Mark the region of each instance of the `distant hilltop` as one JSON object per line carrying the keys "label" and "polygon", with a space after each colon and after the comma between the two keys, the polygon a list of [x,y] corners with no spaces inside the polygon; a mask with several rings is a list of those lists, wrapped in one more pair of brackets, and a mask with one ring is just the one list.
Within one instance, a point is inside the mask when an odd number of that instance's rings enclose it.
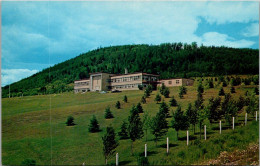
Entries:
{"label": "distant hilltop", "polygon": [[[72,91],[74,88],[73,82],[80,79],[89,78],[89,73],[100,72],[119,74],[123,74],[126,67],[129,73],[133,73],[138,71],[150,74],[152,73],[160,75],[160,79],[174,78],[179,77],[183,78],[207,76],[211,76],[245,74],[259,75],[259,53],[258,49],[252,49],[246,48],[242,49],[236,48],[208,46],[197,46],[196,41],[191,44],[175,43],[168,43],[157,45],[132,45],[114,46],[96,49],[88,52],[66,61],[55,65],[20,81],[17,82],[10,85],[10,92],[13,96],[47,94],[58,93],[68,91]],[[2,97],[9,97],[9,85],[2,88]]]}

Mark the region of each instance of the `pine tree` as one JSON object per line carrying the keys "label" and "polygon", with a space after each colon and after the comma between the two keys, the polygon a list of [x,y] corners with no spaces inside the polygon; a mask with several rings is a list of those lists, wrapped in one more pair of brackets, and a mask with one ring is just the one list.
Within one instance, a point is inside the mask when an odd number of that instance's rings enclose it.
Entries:
{"label": "pine tree", "polygon": [[167,104],[163,101],[161,105],[160,104],[159,112],[162,112],[165,116],[165,118],[169,117],[169,109]]}
{"label": "pine tree", "polygon": [[201,138],[201,131],[202,125],[207,118],[208,117],[207,112],[208,112],[207,108],[203,109],[199,109],[198,113],[197,111],[198,116],[198,120],[200,131],[200,140]]}
{"label": "pine tree", "polygon": [[170,106],[177,106],[177,102],[174,97],[173,95],[169,102],[170,104]]}
{"label": "pine tree", "polygon": [[158,105],[158,102],[162,101],[161,100],[161,96],[158,94],[157,94],[154,101],[156,101]]}
{"label": "pine tree", "polygon": [[126,104],[128,101],[127,96],[125,95],[123,100]]}
{"label": "pine tree", "polygon": [[150,91],[147,87],[144,92],[144,95],[146,98],[149,97],[151,92]]}
{"label": "pine tree", "polygon": [[162,95],[166,98],[169,98],[169,94],[170,94],[169,88],[166,87],[163,91]]}
{"label": "pine tree", "polygon": [[142,104],[145,104],[146,102],[145,96],[142,96],[141,101]]}
{"label": "pine tree", "polygon": [[142,138],[144,133],[143,132],[143,124],[139,116],[138,111],[134,106],[133,106],[131,110],[130,111],[130,116],[128,118],[129,123],[128,124],[128,134],[131,140],[132,140],[131,145],[131,151],[133,155],[133,142],[134,144],[135,140],[140,139]]}
{"label": "pine tree", "polygon": [[136,108],[138,111],[138,113],[143,113],[143,109],[141,105],[141,103],[138,103],[136,107]]}
{"label": "pine tree", "polygon": [[197,89],[197,92],[202,94],[203,92],[204,94],[204,88],[202,84],[200,83]]}
{"label": "pine tree", "polygon": [[103,153],[105,157],[105,164],[107,164],[107,160],[113,155],[114,155],[116,147],[119,145],[117,141],[115,139],[115,133],[113,127],[112,128],[111,126],[106,128],[106,132],[104,136],[102,137],[103,145]]}
{"label": "pine tree", "polygon": [[151,128],[151,132],[154,136],[155,137],[154,141],[156,142],[156,147],[157,145],[157,143],[160,138],[167,133],[168,129],[167,125],[167,121],[164,114],[163,114],[159,112],[158,112],[155,117],[152,118],[150,126]]}
{"label": "pine tree", "polygon": [[163,94],[163,93],[166,88],[166,87],[163,82],[161,87],[160,88],[160,92],[162,96]]}
{"label": "pine tree", "polygon": [[68,117],[66,122],[67,126],[71,126],[75,125],[74,120],[75,119],[71,116]]}
{"label": "pine tree", "polygon": [[214,120],[216,121],[221,119],[220,112],[219,108],[221,103],[221,99],[220,97],[216,97],[215,100],[213,97],[209,99],[208,112],[209,110],[208,115],[208,119],[212,122]]}
{"label": "pine tree", "polygon": [[109,119],[114,118],[114,117],[110,109],[110,107],[107,107],[105,111],[105,119]]}
{"label": "pine tree", "polygon": [[181,108],[179,105],[177,109],[173,115],[172,123],[172,127],[176,130],[177,134],[177,140],[178,138],[178,131],[180,130],[184,130],[188,129],[189,125],[188,119],[187,118],[183,113],[181,110]]}
{"label": "pine tree", "polygon": [[127,139],[128,137],[127,124],[124,120],[120,128],[121,129],[119,133],[118,134],[120,137],[120,139]]}
{"label": "pine tree", "polygon": [[231,93],[236,93],[235,90],[236,89],[232,86],[230,90]]}
{"label": "pine tree", "polygon": [[122,108],[121,107],[121,105],[119,101],[117,101],[115,107],[118,109]]}
{"label": "pine tree", "polygon": [[181,90],[179,93],[179,98],[182,99],[183,97],[183,92]]}
{"label": "pine tree", "polygon": [[89,132],[93,132],[92,133],[100,131],[99,129],[99,125],[97,120],[95,116],[94,114],[91,120],[90,119]]}
{"label": "pine tree", "polygon": [[219,92],[219,96],[224,96],[225,94],[223,87],[222,86]]}
{"label": "pine tree", "polygon": [[198,114],[197,116],[197,112],[194,108],[193,110],[192,106],[190,102],[189,105],[186,111],[186,116],[189,122],[189,124],[192,124],[193,125],[194,135],[195,133],[195,126],[197,122],[198,116],[197,118]]}
{"label": "pine tree", "polygon": [[146,111],[144,112],[143,121],[143,129],[145,130],[146,140],[147,142],[147,132],[150,127],[151,123],[151,118],[148,111]]}

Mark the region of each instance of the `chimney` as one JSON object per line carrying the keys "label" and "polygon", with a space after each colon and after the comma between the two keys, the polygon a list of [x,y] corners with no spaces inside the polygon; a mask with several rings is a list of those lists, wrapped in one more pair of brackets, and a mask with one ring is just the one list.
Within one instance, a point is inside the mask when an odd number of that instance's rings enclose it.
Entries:
{"label": "chimney", "polygon": [[128,71],[126,67],[125,70],[125,74],[128,74]]}

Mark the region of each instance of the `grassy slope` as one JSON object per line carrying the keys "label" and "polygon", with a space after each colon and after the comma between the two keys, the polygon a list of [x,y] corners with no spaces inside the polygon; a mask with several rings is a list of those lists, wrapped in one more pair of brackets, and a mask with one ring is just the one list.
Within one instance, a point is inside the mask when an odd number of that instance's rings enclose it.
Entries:
{"label": "grassy slope", "polygon": [[[84,162],[87,164],[104,164],[104,158],[102,154],[102,143],[101,138],[104,134],[106,125],[107,127],[111,123],[117,133],[123,120],[127,120],[132,105],[138,103],[143,93],[142,91],[128,91],[120,93],[111,93],[105,94],[93,93],[79,94],[67,93],[52,95],[27,97],[21,98],[2,99],[2,156],[3,164],[18,165],[26,158],[31,158],[36,160],[38,165],[57,164],[61,165],[70,164],[81,164]],[[186,132],[182,131],[178,133],[180,138],[177,142],[176,133],[173,129],[169,129],[168,134],[158,143],[158,147],[155,147],[152,134],[148,133],[148,146],[149,162],[155,164],[172,164],[177,163],[187,164],[196,163],[204,159],[216,157],[220,150],[228,150],[234,148],[242,148],[250,142],[256,142],[258,139],[258,124],[250,122],[246,128],[241,128],[234,133],[228,129],[223,131],[224,138],[220,138],[217,130],[212,130],[219,124],[213,124],[207,128],[209,140],[205,141],[206,144],[200,145],[186,146]],[[130,139],[119,141],[120,145],[117,149],[120,158],[121,164],[136,164],[136,157],[130,155]],[[188,88],[188,94],[184,96],[184,99],[178,99],[179,87],[170,88],[170,96],[174,95],[184,111],[187,107],[189,102],[193,103],[196,98],[196,86]],[[154,103],[156,92],[155,90],[143,106],[144,110],[148,110],[153,117],[158,112],[159,104]],[[89,121],[93,114],[95,114],[100,124],[102,131],[98,133],[89,133],[88,130]],[[204,94],[205,104],[211,96],[217,96],[219,88],[207,89]],[[138,153],[142,153],[144,148],[145,138],[134,143],[134,152]],[[115,118],[110,120],[104,120],[104,111],[107,106],[111,107]],[[77,125],[73,127],[68,127],[64,124],[68,115],[74,116]],[[237,99],[241,93],[243,96],[246,89],[250,89],[255,86],[236,87],[237,93],[232,96]],[[218,147],[213,154],[207,147],[216,145],[219,140],[224,140],[228,140]],[[165,146],[167,136],[169,137],[171,145],[170,150],[170,155],[167,157]],[[117,100],[121,101],[122,109],[117,110],[114,106]],[[125,94],[128,98],[129,103],[123,103],[122,100]],[[240,120],[236,122],[243,124],[244,113],[241,113]],[[234,138],[230,138],[226,133],[233,133]],[[225,92],[229,92],[230,86],[224,88]],[[227,141],[238,139],[237,143]],[[194,133],[190,130],[191,136],[192,138]],[[241,136],[246,140],[241,142]],[[113,157],[109,162],[115,162]],[[167,103],[170,99],[164,99]],[[171,111],[177,108],[171,107]],[[204,148],[205,149],[202,153],[200,150]],[[199,137],[198,133],[194,137]],[[191,138],[191,143],[195,141]]]}

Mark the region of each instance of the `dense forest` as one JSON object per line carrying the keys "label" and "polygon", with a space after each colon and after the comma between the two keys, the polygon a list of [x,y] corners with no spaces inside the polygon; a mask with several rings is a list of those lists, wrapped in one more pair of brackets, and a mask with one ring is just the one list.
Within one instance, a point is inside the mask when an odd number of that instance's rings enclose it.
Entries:
{"label": "dense forest", "polygon": [[[89,73],[96,72],[120,73],[124,73],[124,68],[128,69],[129,73],[136,72],[145,72],[149,73],[160,74],[160,78],[183,77],[219,76],[221,75],[240,74],[248,74],[252,75],[259,74],[259,60],[258,49],[242,49],[234,48],[197,45],[195,41],[191,44],[175,43],[168,43],[157,45],[133,45],[113,46],[102,48],[98,48],[61,63],[55,65],[20,81],[12,84],[10,90],[12,96],[31,95],[51,93],[56,93],[73,90],[73,81],[89,77]],[[2,88],[2,97],[8,97],[9,93],[9,85]]]}

